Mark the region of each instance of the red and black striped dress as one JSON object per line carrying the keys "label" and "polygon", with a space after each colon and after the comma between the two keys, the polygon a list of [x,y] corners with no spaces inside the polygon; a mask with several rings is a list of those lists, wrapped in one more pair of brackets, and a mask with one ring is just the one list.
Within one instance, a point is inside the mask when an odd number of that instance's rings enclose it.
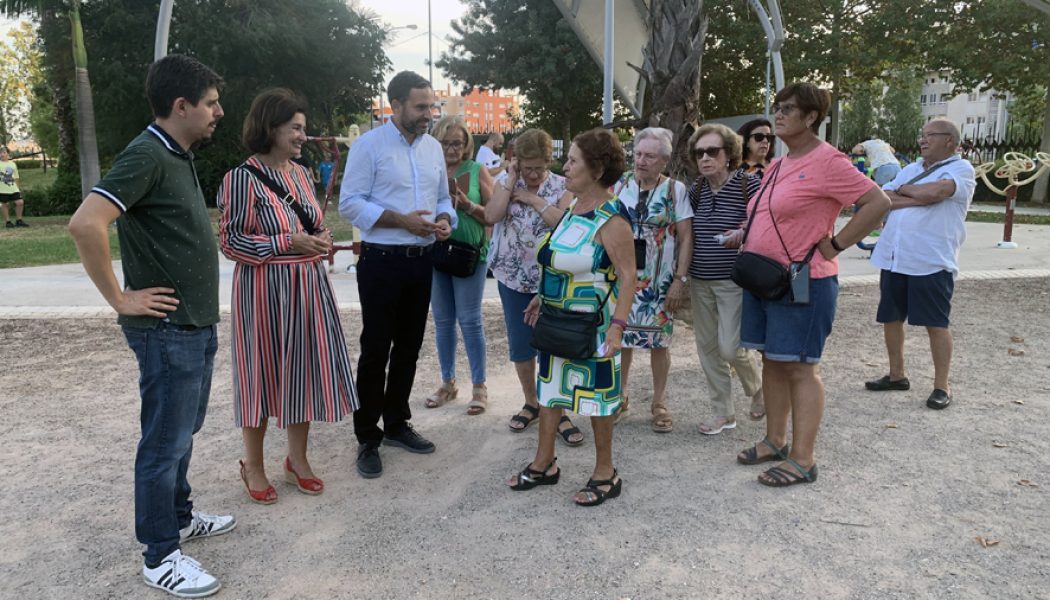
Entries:
{"label": "red and black striped dress", "polygon": [[[247,170],[236,167],[225,175],[216,200],[220,211],[220,247],[224,255],[236,262],[233,278],[231,315],[234,410],[237,427],[260,427],[269,416],[275,418],[278,427],[310,421],[337,422],[359,406],[344,335],[339,318],[336,300],[321,256],[290,255],[290,234],[304,231],[293,209]],[[294,195],[319,229],[323,219],[308,169],[293,163],[289,173],[271,169],[252,156],[247,162],[262,170]]]}

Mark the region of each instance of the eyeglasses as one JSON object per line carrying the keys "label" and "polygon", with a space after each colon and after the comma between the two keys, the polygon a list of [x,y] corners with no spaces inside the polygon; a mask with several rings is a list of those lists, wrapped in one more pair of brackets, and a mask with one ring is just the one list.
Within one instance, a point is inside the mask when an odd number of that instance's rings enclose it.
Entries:
{"label": "eyeglasses", "polygon": [[797,105],[788,103],[783,104],[777,103],[772,104],[772,113],[779,113],[786,116],[790,115],[794,111],[799,108]]}
{"label": "eyeglasses", "polygon": [[542,173],[547,170],[546,166],[529,167],[521,166],[519,168],[522,174],[529,174],[538,175]]}
{"label": "eyeglasses", "polygon": [[443,148],[448,148],[456,150],[460,150],[465,147],[465,143],[461,141],[451,141],[443,140],[440,142]]}
{"label": "eyeglasses", "polygon": [[721,147],[713,147],[707,148],[699,147],[695,147],[694,150],[696,159],[699,160],[703,159],[705,156],[709,156],[714,159],[718,157],[719,153],[725,148]]}
{"label": "eyeglasses", "polygon": [[950,136],[953,134],[941,132],[929,132],[931,133],[920,132],[917,138],[917,141],[922,141],[930,137],[939,135],[944,136]]}
{"label": "eyeglasses", "polygon": [[771,142],[776,138],[773,134],[761,133],[753,133],[749,135],[749,138],[759,143],[768,141]]}

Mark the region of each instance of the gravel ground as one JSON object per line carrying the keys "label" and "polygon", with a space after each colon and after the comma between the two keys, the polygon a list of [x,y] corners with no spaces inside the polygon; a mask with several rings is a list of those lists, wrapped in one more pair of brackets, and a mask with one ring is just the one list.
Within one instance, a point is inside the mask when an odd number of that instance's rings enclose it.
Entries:
{"label": "gravel ground", "polygon": [[[954,309],[953,407],[937,413],[923,406],[933,381],[925,332],[909,327],[906,353],[913,390],[882,395],[864,391],[862,382],[887,371],[881,330],[874,322],[876,287],[845,288],[823,366],[828,402],[818,448],[819,482],[782,490],[766,489],[754,480],[761,468],[736,465],[735,453],[763,435],[764,424],[747,421],[747,401],[736,386],[739,428],[716,437],[700,436],[695,429],[710,409],[690,330],[682,326],[674,344],[669,398],[676,429],[666,436],[650,432],[646,394],[652,378],[636,366],[631,414],[616,432],[616,463],[625,480],[623,496],[597,508],[577,508],[570,495],[587,480],[593,461],[588,423],[577,419],[589,442],[576,449],[559,444],[561,484],[513,494],[501,482],[531,458],[537,430],[511,434],[505,421],[521,403],[498,306],[486,306],[491,407],[479,418],[464,415],[469,385],[455,403],[427,411],[421,401],[439,383],[431,333],[425,342],[412,402],[417,428],[437,444],[437,453],[423,457],[384,447],[384,477],[366,482],[353,470],[356,446],[350,422],[317,425],[311,440],[311,462],[328,487],[322,497],[308,497],[279,481],[285,434],[274,429],[267,441],[267,465],[281,498],[273,507],[249,504],[237,473],[241,434],[232,427],[228,323],[223,323],[209,420],[197,438],[191,476],[197,508],[236,514],[239,526],[228,536],[188,543],[185,549],[224,582],[219,598],[856,598],[1050,598],[1050,522],[1047,518],[1050,387],[1050,279],[959,282]],[[0,598],[163,598],[139,582],[140,549],[133,534],[132,467],[138,432],[137,369],[114,322],[99,320],[0,320],[0,419],[5,488],[0,501]],[[343,322],[356,352],[360,314],[346,313]]]}

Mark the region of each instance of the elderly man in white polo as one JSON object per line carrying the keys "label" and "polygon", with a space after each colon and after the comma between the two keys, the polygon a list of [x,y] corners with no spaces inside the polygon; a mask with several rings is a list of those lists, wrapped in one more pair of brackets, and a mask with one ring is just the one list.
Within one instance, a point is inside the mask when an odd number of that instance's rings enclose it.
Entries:
{"label": "elderly man in white polo", "polygon": [[874,391],[907,390],[911,388],[904,369],[904,322],[927,328],[934,367],[934,390],[925,402],[930,409],[946,409],[952,401],[949,373],[953,344],[949,321],[954,282],[959,272],[958,263],[959,250],[965,238],[965,217],[976,187],[975,172],[971,163],[956,154],[961,138],[959,127],[949,119],[937,118],[925,123],[919,138],[921,158],[907,166],[883,188],[892,201],[891,211],[870,262],[881,269],[881,296],[876,318],[884,327],[884,336],[889,358],[889,374],[878,379],[866,382],[866,389]]}

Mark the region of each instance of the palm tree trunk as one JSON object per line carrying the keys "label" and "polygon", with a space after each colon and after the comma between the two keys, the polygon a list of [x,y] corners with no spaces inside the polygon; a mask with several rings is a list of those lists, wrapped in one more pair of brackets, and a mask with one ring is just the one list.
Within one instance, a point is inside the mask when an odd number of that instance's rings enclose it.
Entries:
{"label": "palm tree trunk", "polygon": [[85,197],[101,177],[100,172],[92,95],[88,71],[87,57],[79,11],[79,0],[73,0],[70,16],[75,70],[75,103],[79,137],[78,138],[79,160],[82,193]]}
{"label": "palm tree trunk", "polygon": [[649,40],[643,52],[644,61],[641,73],[647,83],[647,96],[641,121],[642,126],[661,126],[674,132],[674,153],[668,167],[673,176],[682,178],[688,164],[687,141],[698,124],[700,100],[700,71],[708,22],[703,12],[703,0],[652,0],[649,13]]}

